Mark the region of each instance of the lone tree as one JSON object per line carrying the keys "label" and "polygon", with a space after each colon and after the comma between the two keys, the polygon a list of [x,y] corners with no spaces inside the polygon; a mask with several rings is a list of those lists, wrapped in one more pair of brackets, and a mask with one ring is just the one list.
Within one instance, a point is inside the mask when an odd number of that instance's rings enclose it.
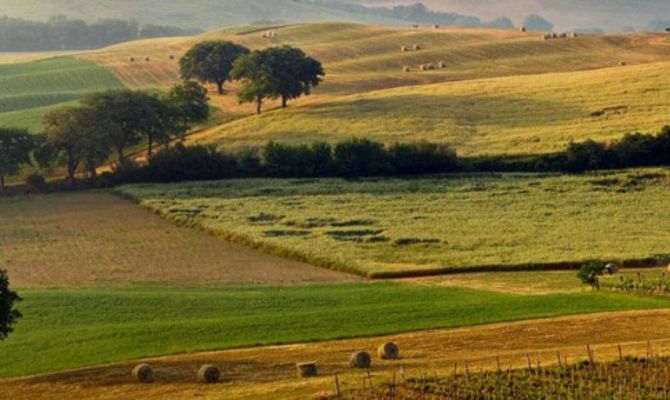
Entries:
{"label": "lone tree", "polygon": [[6,129],[0,128],[0,196],[4,195],[5,187],[5,177],[17,174],[20,170],[21,165],[31,164],[31,152],[34,150],[35,142],[33,138],[27,131],[16,129]]}
{"label": "lone tree", "polygon": [[6,270],[0,270],[0,341],[5,340],[14,329],[13,328],[16,323],[22,316],[20,312],[14,308],[15,303],[22,301],[18,294],[10,289],[9,280]]}
{"label": "lone tree", "polygon": [[241,56],[249,54],[250,50],[244,46],[238,45],[228,41],[208,41],[197,44],[186,53],[180,60],[180,68],[182,79],[194,79],[206,83],[216,83],[219,95],[224,94],[224,83],[230,79],[230,73],[233,67],[235,60]]}
{"label": "lone tree", "polygon": [[196,82],[191,80],[187,80],[180,84],[175,85],[167,94],[166,100],[177,113],[181,131],[184,133],[191,129],[192,124],[204,122],[208,120],[210,115],[210,110],[208,102],[207,90],[203,86]]}
{"label": "lone tree", "polygon": [[325,73],[322,65],[319,61],[305,55],[302,50],[288,46],[284,46],[255,51],[237,60],[231,73],[232,78],[245,81],[239,96],[241,102],[256,102],[258,114],[262,109],[262,103],[265,98],[281,98],[283,107],[287,106],[288,101],[311,93],[312,88],[319,85]]}

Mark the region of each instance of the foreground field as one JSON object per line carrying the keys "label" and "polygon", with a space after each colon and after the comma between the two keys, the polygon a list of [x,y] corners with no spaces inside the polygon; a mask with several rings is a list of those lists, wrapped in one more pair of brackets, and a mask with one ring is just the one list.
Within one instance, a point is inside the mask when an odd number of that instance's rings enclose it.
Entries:
{"label": "foreground field", "polygon": [[21,310],[25,316],[14,334],[0,346],[0,357],[5,361],[0,368],[0,377],[22,376],[144,357],[207,350],[238,348],[274,344],[301,343],[319,340],[372,336],[440,328],[450,328],[555,316],[613,311],[670,308],[670,299],[595,292],[526,296],[497,293],[460,288],[386,283],[280,287],[173,289],[169,288],[22,290]]}
{"label": "foreground field", "polygon": [[[670,327],[666,322],[670,315],[669,311],[636,311],[550,319],[491,325],[471,328],[404,334],[395,336],[282,346],[174,356],[147,360],[158,372],[158,382],[152,385],[138,385],[131,382],[128,372],[136,362],[131,362],[17,380],[0,380],[0,387],[8,397],[18,400],[69,398],[75,392],[80,400],[131,398],[184,400],[191,398],[214,399],[256,399],[283,400],[314,397],[318,393],[334,391],[334,375],[339,374],[342,389],[360,388],[367,375],[349,370],[347,361],[351,352],[364,349],[372,352],[381,342],[394,341],[401,346],[401,360],[395,361],[373,360],[372,377],[375,384],[392,379],[392,372],[402,368],[408,377],[438,374],[445,377],[453,372],[453,364],[457,363],[459,372],[463,372],[465,361],[473,372],[496,369],[496,356],[503,367],[522,368],[527,365],[527,356],[546,365],[556,363],[557,351],[572,364],[587,359],[585,344],[590,344],[598,361],[615,360],[618,356],[617,345],[622,345],[623,354],[644,356],[648,348],[647,340],[652,339],[655,355],[670,355]],[[205,386],[194,383],[194,372],[201,364],[213,362],[223,369],[222,384]],[[294,362],[317,360],[322,377],[308,380],[296,380]]]}
{"label": "foreground field", "polygon": [[124,87],[107,69],[90,62],[69,57],[59,57],[50,59],[14,64],[0,64],[0,126],[11,126],[26,128],[36,132],[41,131],[41,116],[53,107],[76,101],[82,94],[107,89]]}
{"label": "foreground field", "polygon": [[14,286],[21,288],[95,286],[126,286],[130,284],[163,284],[179,286],[201,284],[260,284],[273,285],[354,280],[352,276],[272,256],[195,231],[177,227],[117,196],[102,192],[84,192],[4,199],[0,199],[0,241],[2,249],[0,267],[8,270]]}
{"label": "foreground field", "polygon": [[670,174],[663,170],[634,170],[581,176],[512,175],[490,176],[346,181],[338,180],[248,180],[160,185],[142,185],[122,187],[120,192],[135,199],[144,206],[177,223],[196,227],[269,251],[320,265],[373,277],[387,277],[481,270],[501,270],[575,267],[590,259],[630,261],[634,264],[653,257],[667,263],[670,230],[656,222],[667,217]]}

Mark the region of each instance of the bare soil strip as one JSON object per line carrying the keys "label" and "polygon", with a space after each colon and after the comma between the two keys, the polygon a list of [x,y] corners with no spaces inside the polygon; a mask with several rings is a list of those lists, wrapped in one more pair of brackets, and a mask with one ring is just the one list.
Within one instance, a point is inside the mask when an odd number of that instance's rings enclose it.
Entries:
{"label": "bare soil strip", "polygon": [[235,285],[250,284],[272,285],[337,282],[359,279],[353,276],[273,256],[190,229],[178,227],[126,200],[105,192],[82,192],[41,196],[0,199],[0,267],[8,270],[14,286],[20,288],[101,286],[121,286],[131,284],[169,284],[174,285],[231,284]]}
{"label": "bare soil strip", "polygon": [[[151,385],[135,385],[130,378],[130,369],[139,361],[22,379],[0,381],[0,389],[11,399],[66,399],[76,395],[79,400],[94,399],[186,399],[191,398],[280,399],[313,398],[315,393],[333,390],[334,375],[339,374],[343,387],[361,386],[364,372],[352,373],[347,365],[350,354],[358,349],[373,353],[372,377],[377,380],[388,379],[393,371],[404,370],[407,375],[426,373],[447,374],[453,371],[455,362],[462,371],[466,360],[471,371],[495,368],[497,356],[503,368],[527,366],[527,356],[544,364],[556,363],[558,352],[571,363],[587,359],[586,345],[591,344],[597,362],[618,358],[617,345],[622,345],[624,355],[645,356],[649,339],[656,355],[670,355],[670,310],[612,313],[500,324],[470,328],[414,333],[386,337],[192,354],[146,360],[156,369],[157,382]],[[211,386],[195,384],[195,372],[200,365],[213,362],[223,370],[223,383]],[[394,362],[377,360],[374,350],[385,341],[394,341],[400,346],[402,359]],[[295,362],[317,361],[321,377],[309,380],[295,378]]]}

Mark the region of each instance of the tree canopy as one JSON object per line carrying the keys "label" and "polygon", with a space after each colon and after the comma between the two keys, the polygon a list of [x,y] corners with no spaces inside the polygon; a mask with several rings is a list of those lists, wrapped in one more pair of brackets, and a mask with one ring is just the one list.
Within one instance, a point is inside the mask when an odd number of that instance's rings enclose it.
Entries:
{"label": "tree canopy", "polygon": [[9,280],[6,270],[0,270],[0,341],[4,340],[13,330],[13,328],[16,323],[22,316],[20,312],[14,308],[15,303],[22,301],[18,294],[10,289]]}
{"label": "tree canopy", "polygon": [[191,48],[180,60],[180,69],[182,78],[187,79],[194,79],[204,83],[213,83],[217,85],[218,93],[223,95],[225,82],[230,79],[230,73],[233,67],[233,63],[241,56],[248,54],[250,50],[243,46],[227,41],[206,41],[198,44]]}
{"label": "tree canopy", "polygon": [[206,121],[210,115],[210,110],[208,102],[207,90],[202,86],[193,80],[188,80],[174,86],[167,94],[166,100],[178,113],[178,117],[182,132],[186,132],[190,129],[192,124]]}
{"label": "tree canopy", "polygon": [[255,51],[237,60],[231,73],[232,78],[245,81],[239,96],[241,102],[257,102],[257,112],[261,113],[262,103],[265,98],[282,98],[282,107],[286,107],[289,100],[311,94],[312,88],[318,86],[325,74],[322,64],[317,60],[306,55],[302,50],[288,46],[282,46]]}
{"label": "tree canopy", "polygon": [[34,139],[26,130],[0,128],[0,195],[4,194],[5,177],[16,174],[20,171],[21,165],[31,164],[31,153],[36,145]]}

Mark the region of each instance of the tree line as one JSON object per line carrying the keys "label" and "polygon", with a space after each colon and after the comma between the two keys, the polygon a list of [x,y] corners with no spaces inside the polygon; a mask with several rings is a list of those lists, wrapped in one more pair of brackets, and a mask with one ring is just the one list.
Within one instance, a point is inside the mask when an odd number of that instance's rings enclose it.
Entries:
{"label": "tree line", "polygon": [[185,29],[172,26],[149,25],[141,25],[133,20],[106,19],[97,21],[90,24],[80,19],[69,19],[64,16],[56,16],[49,18],[46,22],[12,18],[5,16],[0,19],[0,51],[33,51],[93,49],[133,40],[158,37],[194,35],[203,32],[198,29]]}

